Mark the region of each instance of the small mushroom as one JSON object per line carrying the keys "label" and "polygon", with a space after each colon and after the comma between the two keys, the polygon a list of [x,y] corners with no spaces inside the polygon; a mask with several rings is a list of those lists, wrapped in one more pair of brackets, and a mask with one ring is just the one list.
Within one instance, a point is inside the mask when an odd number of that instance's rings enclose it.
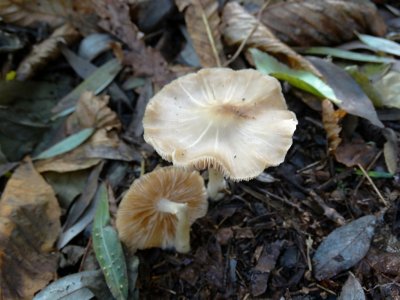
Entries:
{"label": "small mushroom", "polygon": [[177,252],[185,253],[190,250],[190,227],[195,220],[205,215],[208,207],[207,196],[203,178],[197,171],[188,171],[173,166],[160,168],[135,180],[121,201],[117,214],[116,224],[121,241],[131,250],[159,247],[164,249],[175,248]]}
{"label": "small mushroom", "polygon": [[178,78],[162,88],[148,103],[143,120],[144,138],[163,158],[182,168],[209,169],[209,182],[207,188],[210,198],[215,199],[219,190],[225,187],[224,176],[234,181],[249,180],[261,174],[266,167],[275,166],[283,162],[286,154],[292,143],[292,139],[297,123],[296,115],[287,109],[279,81],[272,77],[251,69],[235,71],[227,68],[210,68]]}

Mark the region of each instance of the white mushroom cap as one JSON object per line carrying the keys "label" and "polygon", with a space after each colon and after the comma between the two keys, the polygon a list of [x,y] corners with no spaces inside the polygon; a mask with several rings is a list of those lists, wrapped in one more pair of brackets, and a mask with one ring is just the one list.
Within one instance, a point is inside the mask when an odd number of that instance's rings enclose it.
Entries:
{"label": "white mushroom cap", "polygon": [[174,248],[179,252],[186,252],[190,250],[190,227],[195,220],[206,215],[208,206],[207,195],[202,176],[196,171],[187,171],[181,168],[171,166],[157,169],[135,180],[121,202],[118,209],[116,223],[120,239],[131,250],[159,247],[164,249],[169,248]]}
{"label": "white mushroom cap", "polygon": [[193,167],[197,169],[216,168],[225,176],[233,180],[248,180],[257,176],[267,167],[277,165],[283,162],[287,151],[292,143],[292,139],[297,123],[295,114],[287,109],[279,81],[272,77],[261,73],[253,69],[235,71],[227,68],[209,68],[179,78],[167,85],[150,100],[145,112],[143,123],[144,129],[144,138],[165,160],[172,161],[174,165],[188,168]]}

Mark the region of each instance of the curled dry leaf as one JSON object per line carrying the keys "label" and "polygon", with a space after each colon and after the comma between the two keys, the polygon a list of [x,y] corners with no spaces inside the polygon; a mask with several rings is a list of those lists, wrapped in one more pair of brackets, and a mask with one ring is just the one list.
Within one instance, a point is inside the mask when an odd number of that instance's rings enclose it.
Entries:
{"label": "curled dry leaf", "polygon": [[322,103],[322,119],[324,128],[326,132],[327,137],[329,146],[329,151],[334,152],[340,144],[342,140],[339,135],[342,129],[339,123],[342,118],[346,115],[345,111],[341,109],[335,110],[332,103],[328,100],[324,100]]}
{"label": "curled dry leaf", "polygon": [[60,209],[53,190],[34,168],[30,161],[25,161],[17,168],[6,186],[0,202],[0,291],[2,299],[32,299],[35,292],[43,288],[50,280],[54,279],[57,268],[57,255],[52,252],[54,243],[58,236],[60,228]]}
{"label": "curled dry leaf", "polygon": [[230,2],[224,6],[222,18],[224,26],[223,27],[223,31],[224,39],[228,45],[239,45],[248,38],[246,44],[248,47],[257,48],[262,51],[267,52],[279,59],[282,60],[291,67],[295,69],[301,69],[309,71],[319,76],[320,75],[313,65],[286,45],[276,38],[274,34],[265,26],[236,2]]}
{"label": "curled dry leaf", "polygon": [[60,53],[60,48],[57,43],[62,43],[69,44],[75,41],[79,38],[80,34],[69,24],[65,24],[54,31],[51,36],[39,44],[33,47],[31,52],[20,64],[17,70],[17,78],[20,80],[25,80],[32,77],[40,68],[47,64],[52,60],[58,57]]}
{"label": "curled dry leaf", "polygon": [[355,137],[349,141],[348,139],[343,139],[339,136],[342,129],[340,121],[347,113],[342,109],[335,110],[332,103],[325,99],[322,104],[322,118],[328,141],[330,154],[331,152],[337,161],[349,167],[360,165],[367,167],[377,154],[377,149],[375,145],[366,143],[361,137]]}
{"label": "curled dry leaf", "polygon": [[121,124],[118,119],[117,114],[108,107],[109,95],[95,96],[93,92],[87,92],[89,91],[83,93],[78,101],[75,112],[69,117],[66,124],[68,133],[72,133],[76,132],[85,128],[105,128],[108,130],[115,129],[119,130],[121,128]]}
{"label": "curled dry leaf", "polygon": [[218,0],[198,0],[190,1],[190,5],[187,0],[176,0],[176,2],[181,11],[184,10],[185,20],[189,34],[193,42],[194,49],[199,57],[202,67],[218,67],[222,66],[225,60],[221,39],[220,24],[220,18],[218,14]]}
{"label": "curled dry leaf", "polygon": [[300,0],[296,1],[281,2],[270,6],[263,12],[261,20],[280,40],[289,45],[304,46],[334,45],[352,40],[356,37],[355,32],[363,32],[381,36],[385,33],[386,27],[375,6],[372,2],[363,0],[355,0],[351,1],[343,0]]}
{"label": "curled dry leaf", "polygon": [[71,1],[47,0],[2,0],[0,3],[0,16],[6,23],[10,23],[22,26],[34,26],[43,21],[53,27],[57,27],[64,23],[64,21],[76,13],[89,13],[91,10],[90,5],[91,1],[69,0]]}
{"label": "curled dry leaf", "polygon": [[388,170],[391,174],[395,174],[396,172],[399,168],[399,151],[398,138],[396,132],[390,128],[385,128],[383,131],[383,135],[385,136],[386,140],[383,151],[386,165]]}
{"label": "curled dry leaf", "polygon": [[368,215],[360,218],[334,230],[324,239],[317,249],[313,258],[314,268],[314,274],[317,280],[321,280],[330,278],[342,271],[350,268],[360,261],[366,254],[370,246],[370,243],[374,233],[376,222],[376,217],[372,215]]}

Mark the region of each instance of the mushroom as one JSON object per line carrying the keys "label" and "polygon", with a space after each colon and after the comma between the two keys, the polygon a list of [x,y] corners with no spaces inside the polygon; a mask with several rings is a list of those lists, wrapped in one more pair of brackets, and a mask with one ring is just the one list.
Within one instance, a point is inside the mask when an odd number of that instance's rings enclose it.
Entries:
{"label": "mushroom", "polygon": [[175,248],[177,252],[185,253],[190,250],[190,227],[195,220],[205,215],[208,207],[207,196],[203,178],[197,171],[189,171],[171,166],[158,169],[135,180],[123,198],[118,209],[116,223],[121,241],[131,250],[159,247],[164,249]]}
{"label": "mushroom", "polygon": [[154,147],[160,156],[177,166],[201,170],[208,168],[209,174],[208,192],[211,199],[216,199],[218,191],[225,187],[224,176],[234,181],[249,180],[261,174],[266,167],[275,166],[283,162],[286,154],[292,143],[292,139],[297,123],[296,115],[287,109],[279,81],[272,77],[261,73],[253,69],[235,70],[224,68],[205,68],[196,73],[186,75],[175,80],[162,88],[148,103],[143,120],[145,141]]}

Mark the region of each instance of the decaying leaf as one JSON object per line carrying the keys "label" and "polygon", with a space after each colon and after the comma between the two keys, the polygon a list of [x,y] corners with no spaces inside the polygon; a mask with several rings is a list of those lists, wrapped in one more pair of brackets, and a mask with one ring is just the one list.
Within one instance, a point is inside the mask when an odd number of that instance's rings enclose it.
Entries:
{"label": "decaying leaf", "polygon": [[305,59],[279,40],[275,36],[270,30],[236,2],[230,2],[224,6],[222,18],[224,26],[223,27],[223,31],[224,39],[228,45],[239,45],[248,38],[246,44],[248,47],[257,48],[263,52],[267,52],[279,59],[282,60],[291,67],[295,69],[301,69],[309,71],[319,76],[319,73],[312,64]]}
{"label": "decaying leaf", "polygon": [[386,165],[388,170],[390,174],[395,174],[399,167],[398,168],[399,160],[399,150],[398,139],[397,135],[395,131],[389,128],[385,128],[383,131],[383,135],[385,136],[386,140],[383,151]]}
{"label": "decaying leaf", "polygon": [[342,101],[336,105],[348,113],[357,116],[367,119],[374,125],[383,128],[384,126],[378,117],[374,107],[370,99],[368,98],[360,87],[347,72],[330,62],[316,57],[309,57],[309,59],[324,77],[329,85],[334,90],[336,97]]}
{"label": "decaying leaf", "polygon": [[98,23],[103,29],[112,34],[125,43],[130,49],[125,55],[124,59],[124,63],[132,66],[135,75],[140,77],[141,76],[151,77],[153,82],[158,85],[163,86],[175,77],[168,68],[167,63],[160,53],[156,50],[146,46],[144,42],[141,38],[142,34],[131,20],[129,7],[126,1],[103,1],[92,1],[95,7],[97,14],[103,19]]}
{"label": "decaying leaf", "polygon": [[342,129],[340,125],[339,126],[339,121],[346,115],[345,111],[340,109],[334,110],[332,102],[328,100],[324,100],[322,103],[322,119],[324,128],[326,132],[327,137],[329,146],[329,151],[334,152],[340,144],[342,140],[339,135]]}
{"label": "decaying leaf", "polygon": [[351,272],[346,282],[343,287],[338,300],[365,300],[365,295],[362,286],[352,273]]}
{"label": "decaying leaf", "polygon": [[32,299],[35,292],[43,288],[50,280],[54,279],[57,268],[57,256],[53,251],[53,245],[58,236],[60,228],[60,209],[52,189],[34,168],[30,161],[26,161],[17,168],[8,182],[0,201],[0,299]]}
{"label": "decaying leaf", "polygon": [[362,138],[356,137],[349,141],[343,141],[338,147],[334,153],[336,161],[337,161],[349,167],[357,166],[359,164],[365,168],[371,163],[376,156],[378,152],[376,145],[372,143],[366,143]]}
{"label": "decaying leaf", "polygon": [[89,92],[85,91],[81,96],[76,106],[75,113],[68,117],[66,128],[67,126],[67,132],[73,133],[85,128],[104,128],[108,130],[115,129],[119,130],[121,128],[121,124],[118,118],[117,114],[108,107],[109,97],[108,95],[95,96],[93,92]]}
{"label": "decaying leaf", "polygon": [[381,97],[382,105],[388,107],[400,108],[400,72],[395,71],[393,70],[384,75],[382,78],[373,84],[374,87]]}
{"label": "decaying leaf", "polygon": [[400,257],[398,253],[394,253],[384,252],[374,248],[372,248],[368,253],[365,259],[366,259],[369,265],[377,272],[393,276],[398,276],[400,267]]}
{"label": "decaying leaf", "polygon": [[225,60],[221,39],[220,24],[221,20],[218,14],[218,0],[196,0],[188,2],[189,1],[175,0],[176,3],[182,12],[184,9],[185,20],[189,34],[193,42],[193,45],[200,60],[201,65],[204,67],[218,67],[222,66]]}
{"label": "decaying leaf", "polygon": [[304,46],[312,46],[333,45],[352,40],[356,37],[355,32],[363,32],[370,33],[374,35],[381,36],[385,33],[386,27],[375,6],[370,0],[327,0],[323,1],[317,0],[299,0],[297,1],[286,1],[270,6],[263,12],[261,20],[280,40],[289,45]]}
{"label": "decaying leaf", "polygon": [[78,39],[80,35],[71,25],[66,24],[56,29],[46,40],[35,46],[34,46],[30,54],[24,58],[24,59],[20,64],[17,70],[17,76],[18,80],[25,80],[32,77],[42,67],[47,64],[52,60],[58,57],[60,53],[60,49],[58,43],[70,44]]}
{"label": "decaying leaf", "polygon": [[35,27],[41,23],[45,23],[54,28],[58,27],[65,23],[69,23],[72,24],[82,32],[90,32],[95,27],[94,24],[97,18],[94,16],[92,6],[92,1],[88,0],[70,0],[66,1],[52,0],[0,0],[0,16],[5,22],[21,26],[28,26]]}
{"label": "decaying leaf", "polygon": [[368,215],[360,218],[334,230],[327,236],[319,246],[316,251],[313,258],[314,268],[314,275],[317,280],[321,280],[330,278],[342,271],[350,268],[353,266],[365,256],[370,246],[370,243],[374,233],[376,222],[376,217],[372,215]]}

